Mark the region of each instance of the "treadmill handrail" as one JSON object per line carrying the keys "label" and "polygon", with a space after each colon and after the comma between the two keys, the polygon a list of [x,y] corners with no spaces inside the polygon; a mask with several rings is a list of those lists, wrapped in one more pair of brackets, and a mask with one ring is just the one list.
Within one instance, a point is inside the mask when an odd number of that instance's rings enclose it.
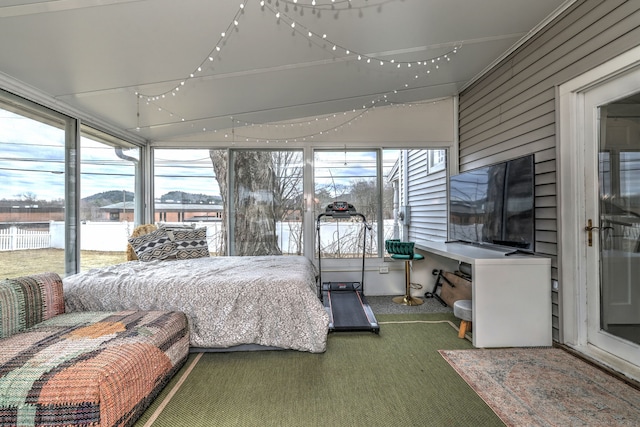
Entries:
{"label": "treadmill handrail", "polygon": [[372,228],[367,222],[365,217],[362,213],[354,212],[348,212],[340,211],[342,212],[330,213],[324,212],[319,214],[317,218],[317,225],[319,228],[320,220],[322,217],[326,216],[339,219],[343,219],[348,218],[353,216],[357,216],[361,218],[368,229]]}
{"label": "treadmill handrail", "polygon": [[[338,219],[344,219],[356,216],[362,218],[362,223],[367,230],[371,231],[372,227],[367,221],[365,216],[361,213],[348,211],[346,212],[340,212],[336,215],[330,212],[324,212],[319,214],[316,221],[317,223],[316,230],[317,228],[318,254],[318,274],[320,293],[322,292],[321,265],[320,222],[322,217],[326,216]],[[364,294],[364,277],[366,253],[366,232],[363,235],[363,252],[362,261],[361,284],[361,289]]]}

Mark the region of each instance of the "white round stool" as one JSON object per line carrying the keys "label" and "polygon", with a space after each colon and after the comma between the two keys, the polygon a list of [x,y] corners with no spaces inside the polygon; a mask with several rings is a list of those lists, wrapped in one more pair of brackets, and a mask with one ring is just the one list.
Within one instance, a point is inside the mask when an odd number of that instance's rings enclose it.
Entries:
{"label": "white round stool", "polygon": [[464,338],[467,331],[471,324],[472,320],[472,300],[458,300],[454,302],[453,311],[455,316],[461,320],[458,337],[460,338]]}

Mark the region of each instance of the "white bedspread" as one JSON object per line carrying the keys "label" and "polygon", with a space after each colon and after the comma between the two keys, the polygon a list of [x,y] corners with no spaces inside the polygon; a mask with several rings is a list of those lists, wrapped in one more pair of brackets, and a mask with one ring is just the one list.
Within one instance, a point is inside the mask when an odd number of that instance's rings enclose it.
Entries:
{"label": "white bedspread", "polygon": [[225,348],[247,344],[254,344],[319,353],[325,351],[328,328],[328,316],[316,293],[315,268],[310,260],[302,256],[262,256],[258,257],[214,257],[183,260],[140,262],[134,261],[96,269],[63,278],[66,311],[122,310],[127,309],[182,311],[188,316],[192,347]]}

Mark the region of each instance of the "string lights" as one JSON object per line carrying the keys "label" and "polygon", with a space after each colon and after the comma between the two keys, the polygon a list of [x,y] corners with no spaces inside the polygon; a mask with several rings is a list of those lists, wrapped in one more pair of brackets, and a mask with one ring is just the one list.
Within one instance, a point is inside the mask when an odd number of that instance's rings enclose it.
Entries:
{"label": "string lights", "polygon": [[[378,100],[371,102],[370,105],[364,105],[360,111],[355,109],[345,112],[328,114],[323,116],[317,116],[312,119],[295,120],[286,122],[276,123],[253,123],[244,121],[234,120],[234,124],[241,126],[245,129],[249,130],[253,128],[279,129],[291,131],[287,137],[257,137],[253,136],[248,133],[240,133],[235,132],[234,137],[242,138],[245,142],[268,143],[290,143],[303,142],[335,132],[352,125],[383,104],[389,107],[404,108],[411,108],[423,105],[430,105],[435,104],[447,98],[409,103],[393,103],[385,96]],[[309,129],[315,126],[322,129],[311,132],[307,130],[302,133],[294,133],[295,130],[300,128]],[[326,127],[320,127],[323,122],[329,125]],[[224,134],[224,138],[228,139],[228,134]],[[332,122],[338,121],[337,124]]]}
{"label": "string lights", "polygon": [[[400,69],[413,69],[411,81],[427,76],[439,69],[441,64],[448,63],[461,47],[463,43],[456,43],[446,52],[440,55],[410,61],[397,58],[391,58],[355,51],[333,40],[328,34],[309,29],[286,13],[289,7],[311,8],[315,10],[329,9],[333,10],[353,8],[351,0],[326,0],[322,2],[315,0],[276,0],[273,6],[271,0],[260,0],[258,4],[263,12],[268,11],[276,19],[272,20],[278,25],[282,23],[290,27],[292,31],[307,38],[309,43],[327,51],[336,58],[349,61],[356,61],[360,64],[371,65],[394,72]],[[137,131],[146,126],[140,126],[140,99],[146,99],[146,105],[156,107],[159,111],[167,113],[173,120],[163,125],[208,120],[206,118],[190,120],[160,105],[163,99],[177,96],[182,88],[190,81],[201,77],[207,65],[215,60],[231,35],[237,31],[249,0],[243,0],[225,31],[222,31],[214,46],[208,54],[189,75],[180,80],[173,88],[159,93],[149,94],[136,91],[137,103]],[[342,128],[359,119],[380,104],[389,103],[388,96],[415,86],[406,81],[400,89],[388,92],[371,101],[369,105],[363,105],[361,110],[341,113],[345,116],[352,114],[350,118],[335,126],[315,132],[305,133],[289,138],[274,140],[279,142],[304,141]],[[235,130],[236,125],[250,126],[286,126],[253,123],[240,121],[231,117],[234,137],[258,141],[270,142],[270,140],[255,138],[239,134]],[[291,127],[297,126],[311,125],[311,122],[305,120],[297,123],[291,122],[285,125]],[[284,4],[285,11],[280,10],[280,3]],[[367,7],[373,5],[367,1]],[[206,132],[206,126],[201,131]]]}
{"label": "string lights", "polygon": [[[266,138],[259,138],[246,134],[236,134],[236,136],[242,138],[247,142],[254,142],[258,143],[263,142],[267,143],[274,142],[282,143],[297,142],[303,142],[328,133],[337,131],[346,126],[351,124],[360,119],[374,107],[368,107],[362,110],[352,110],[352,115],[344,120],[340,121],[337,125],[333,125],[327,128],[313,132],[308,132],[291,135],[285,138],[280,137]],[[305,126],[310,127],[315,123],[324,121],[329,122],[332,118],[335,119],[340,115],[346,116],[350,113],[344,112],[340,114],[336,113],[321,117],[315,117],[312,121],[307,120],[303,121],[278,124],[250,124],[245,121],[245,127],[266,127],[281,128],[285,129]]]}
{"label": "string lights", "polygon": [[295,7],[299,7],[303,8],[306,7],[322,9],[327,8],[331,8],[335,10],[336,6],[345,5],[349,8],[353,7],[352,6],[351,0],[328,0],[324,3],[316,0],[277,0],[276,4],[277,3],[281,3],[293,5]]}
{"label": "string lights", "polygon": [[437,69],[441,60],[450,61],[453,54],[457,53],[459,46],[455,45],[451,50],[439,56],[416,60],[409,61],[405,60],[379,58],[375,56],[355,51],[334,41],[325,33],[321,33],[310,30],[302,25],[285,13],[262,0],[260,0],[261,8],[270,10],[274,15],[277,21],[281,21],[288,25],[297,33],[306,37],[313,43],[337,56],[341,54],[352,57],[366,64],[392,65],[398,68],[404,67],[409,68],[413,66],[433,66]]}
{"label": "string lights", "polygon": [[166,97],[169,95],[176,96],[180,90],[188,81],[197,77],[201,74],[207,63],[214,61],[215,57],[222,49],[228,39],[234,31],[239,26],[241,18],[244,14],[245,7],[249,0],[243,0],[230,23],[228,25],[225,31],[222,31],[215,45],[208,54],[189,75],[182,79],[180,81],[176,86],[169,90],[153,94],[147,94],[140,92],[136,92],[135,95],[140,98],[147,98],[147,102],[157,101]]}

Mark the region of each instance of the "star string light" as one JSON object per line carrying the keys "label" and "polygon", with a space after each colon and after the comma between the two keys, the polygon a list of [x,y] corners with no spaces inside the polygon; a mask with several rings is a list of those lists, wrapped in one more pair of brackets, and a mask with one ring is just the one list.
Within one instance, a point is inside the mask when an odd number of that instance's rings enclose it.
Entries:
{"label": "star string light", "polygon": [[276,0],[276,4],[281,3],[290,4],[295,6],[306,7],[316,7],[320,8],[327,7],[334,7],[337,5],[347,5],[347,7],[351,7],[351,0],[328,0],[324,2],[316,0]]}
{"label": "star string light", "polygon": [[[378,105],[384,103],[393,106],[398,106],[409,107],[417,105],[434,103],[436,101],[431,100],[408,103],[398,103],[389,101],[388,97],[396,94],[401,90],[397,89],[383,94],[362,106],[361,112],[354,117],[337,126],[331,126],[314,133],[307,133],[286,138],[272,138],[268,140],[264,138],[257,138],[235,133],[236,135],[245,138],[247,142],[251,140],[257,142],[263,141],[268,142],[294,142],[303,141],[338,130],[347,125],[351,125],[354,121],[359,119],[371,110],[375,109]],[[249,127],[274,128],[289,128],[307,126],[311,126],[321,121],[327,121],[332,117],[336,117],[341,114],[346,116],[348,112],[340,112],[327,115],[323,117],[319,116],[311,120],[307,118],[295,121],[290,121],[286,123],[262,123],[246,121],[241,120],[231,117],[232,123],[234,125]],[[191,122],[195,129],[195,123],[205,121],[215,117],[209,117],[190,120],[180,119],[180,122],[187,123]],[[409,88],[409,84],[405,82],[403,89]],[[179,122],[169,122],[162,125],[175,124]],[[353,109],[349,111],[356,114],[358,110]],[[203,132],[208,130],[206,128],[202,128]],[[217,129],[212,131],[217,134]],[[148,129],[154,126],[147,126]],[[225,134],[225,139],[229,136]],[[238,115],[243,113],[236,113]]]}

